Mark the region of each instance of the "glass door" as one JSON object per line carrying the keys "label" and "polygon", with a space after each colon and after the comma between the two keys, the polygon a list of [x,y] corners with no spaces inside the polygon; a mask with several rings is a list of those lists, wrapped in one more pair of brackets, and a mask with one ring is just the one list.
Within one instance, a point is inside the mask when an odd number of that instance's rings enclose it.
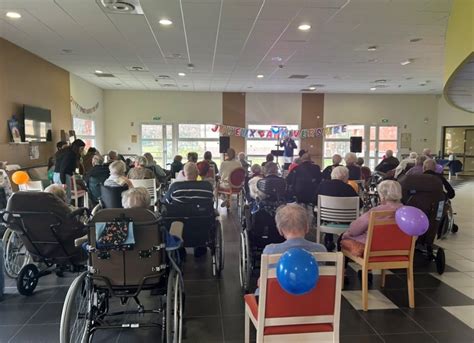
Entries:
{"label": "glass door", "polygon": [[385,154],[386,150],[393,150],[394,156],[398,156],[398,126],[380,126],[376,125],[374,126],[370,126],[370,138],[369,159],[369,167],[373,170],[380,162],[383,158]]}
{"label": "glass door", "polygon": [[174,152],[174,142],[173,125],[169,124],[141,124],[141,153],[151,153],[158,164],[164,168],[173,161]]}

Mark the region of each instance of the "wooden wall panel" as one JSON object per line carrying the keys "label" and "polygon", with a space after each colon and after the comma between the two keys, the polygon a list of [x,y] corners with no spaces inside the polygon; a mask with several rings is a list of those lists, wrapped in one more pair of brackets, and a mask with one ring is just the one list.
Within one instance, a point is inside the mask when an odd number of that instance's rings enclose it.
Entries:
{"label": "wooden wall panel", "polygon": [[[324,94],[314,94],[302,93],[301,127],[302,129],[317,128],[322,128],[324,120]],[[323,144],[323,136],[318,137],[302,139],[301,148],[307,150],[311,153],[313,160],[321,166],[322,166]]]}
{"label": "wooden wall panel", "polygon": [[[223,107],[222,120],[224,125],[227,125],[239,127],[246,127],[245,116],[245,93],[235,92],[236,93],[223,92],[223,102],[222,100]],[[230,146],[235,149],[236,153],[238,153],[245,150],[245,139],[242,137],[237,137],[233,136],[235,137],[230,137]]]}
{"label": "wooden wall panel", "polygon": [[[62,69],[21,48],[6,40],[0,38],[0,160],[6,160],[13,164],[19,164],[23,167],[27,167],[46,163],[48,158],[55,151],[55,142],[59,140],[61,129],[67,130],[72,129],[72,119],[70,107],[70,92],[69,73]],[[24,104],[50,109],[52,113],[53,142],[45,143],[39,143],[40,156],[39,160],[29,160],[29,144],[9,144],[9,134],[7,121],[13,114],[20,115]]]}

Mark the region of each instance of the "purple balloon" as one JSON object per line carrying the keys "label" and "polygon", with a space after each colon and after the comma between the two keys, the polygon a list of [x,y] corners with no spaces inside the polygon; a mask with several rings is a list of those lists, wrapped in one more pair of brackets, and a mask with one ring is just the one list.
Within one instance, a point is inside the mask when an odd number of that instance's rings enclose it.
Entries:
{"label": "purple balloon", "polygon": [[439,174],[442,174],[444,169],[444,167],[442,165],[438,164],[436,164],[436,167],[435,172]]}
{"label": "purple balloon", "polygon": [[403,232],[410,236],[421,236],[428,230],[429,226],[429,221],[425,213],[419,209],[415,207],[409,206],[402,206],[396,211],[395,216],[396,223]]}

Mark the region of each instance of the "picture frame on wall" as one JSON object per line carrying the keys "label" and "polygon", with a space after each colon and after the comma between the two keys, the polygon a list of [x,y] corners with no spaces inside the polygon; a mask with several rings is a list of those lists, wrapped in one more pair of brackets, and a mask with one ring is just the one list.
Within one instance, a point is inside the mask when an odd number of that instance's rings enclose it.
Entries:
{"label": "picture frame on wall", "polygon": [[75,141],[76,139],[76,135],[75,130],[69,130],[69,143],[71,143]]}
{"label": "picture frame on wall", "polygon": [[13,118],[8,120],[8,124],[10,135],[10,141],[16,143],[21,143],[22,141],[20,129],[20,126],[18,121],[15,117],[11,117]]}

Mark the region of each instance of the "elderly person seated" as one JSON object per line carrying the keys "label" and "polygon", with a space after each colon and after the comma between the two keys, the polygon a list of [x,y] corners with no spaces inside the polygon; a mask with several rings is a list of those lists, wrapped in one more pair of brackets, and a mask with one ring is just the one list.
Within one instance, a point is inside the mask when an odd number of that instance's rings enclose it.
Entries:
{"label": "elderly person seated", "polygon": [[266,155],[266,161],[261,164],[262,166],[263,167],[264,167],[266,163],[271,162],[275,161],[274,160],[274,155],[270,153]]}
{"label": "elderly person seated", "polygon": [[[271,186],[276,186],[276,183],[283,183],[283,191],[285,190],[285,180],[279,176],[279,169],[277,164],[273,162],[268,162],[263,169],[264,177],[255,177],[250,180],[249,183],[250,194],[252,199],[256,199],[263,200],[269,197],[269,194],[266,194],[264,189],[258,189],[257,185],[260,180],[266,180],[262,187],[269,189],[274,188]],[[284,199],[285,196],[284,191],[282,194],[277,195]]]}
{"label": "elderly person seated", "polygon": [[400,164],[396,167],[395,172],[395,178],[397,178],[405,173],[410,169],[416,164],[416,159],[419,155],[415,152],[410,152],[409,156],[401,161],[400,160]]}
{"label": "elderly person seated", "polygon": [[216,176],[219,172],[219,170],[217,164],[211,159],[213,158],[212,153],[211,151],[206,151],[204,154],[204,160],[208,162],[210,166],[210,167],[214,169],[214,173]]}
{"label": "elderly person seated", "polygon": [[250,171],[250,178],[247,183],[248,188],[247,189],[247,200],[251,201],[256,199],[260,197],[265,195],[259,191],[257,187],[257,185],[258,181],[264,177],[262,168],[259,164],[255,164],[251,166]]}
{"label": "elderly person seated", "polygon": [[371,172],[370,168],[366,166],[364,166],[365,161],[364,160],[362,157],[358,157],[357,160],[356,164],[360,167],[361,171],[361,179],[367,182],[370,178],[372,173]]}
{"label": "elderly person seated", "polygon": [[342,159],[341,155],[337,154],[334,154],[332,157],[332,165],[326,167],[322,172],[322,179],[325,180],[331,180],[331,176],[332,170],[340,165],[342,161]]}
{"label": "elderly person seated", "polygon": [[126,176],[126,164],[122,161],[113,161],[109,166],[110,176],[104,181],[104,186],[111,187],[121,187],[128,186],[129,188],[133,188],[133,186],[129,179]]}
{"label": "elderly person seated", "polygon": [[12,189],[10,180],[8,175],[6,171],[7,163],[7,162],[0,161],[0,187],[4,190],[6,198],[8,199],[12,193]]}
{"label": "elderly person seated", "polygon": [[290,165],[288,169],[288,172],[290,172],[294,169],[296,168],[302,163],[301,158],[307,151],[303,149],[301,149],[298,154],[298,157],[295,159],[293,161]]}
{"label": "elderly person seated", "polygon": [[238,155],[238,161],[241,163],[242,169],[243,167],[248,175],[248,170],[250,166],[249,162],[246,160],[246,156],[244,152],[240,152]]}
{"label": "elderly person seated", "polygon": [[432,159],[426,159],[423,164],[423,174],[435,175],[436,176],[440,178],[443,184],[448,199],[451,199],[455,197],[455,192],[453,188],[443,175],[436,172],[436,161]]}
{"label": "elderly person seated", "polygon": [[168,176],[167,172],[160,166],[158,165],[154,159],[152,154],[148,152],[143,155],[143,156],[146,160],[146,168],[152,171],[154,175],[155,178],[161,183],[165,183]]}
{"label": "elderly person seated", "polygon": [[[187,162],[191,162],[196,164],[198,161],[198,154],[195,152],[189,152],[187,155]],[[179,171],[179,172],[176,176],[176,180],[178,181],[182,181],[186,180],[186,178],[184,174],[184,169],[183,169]]]}
{"label": "elderly person seated", "polygon": [[321,171],[319,165],[313,163],[309,153],[305,153],[301,159],[302,163],[296,168],[289,173],[286,179],[290,194],[295,197],[298,203],[307,204],[314,203],[317,189],[321,181]]}
{"label": "elderly person seated", "polygon": [[391,150],[386,150],[385,155],[385,156],[381,162],[375,167],[375,170],[384,173],[386,173],[394,169],[398,166],[400,162],[397,158],[393,156],[393,151]]}
{"label": "elderly person seated", "polygon": [[139,156],[135,161],[134,166],[135,167],[129,170],[127,177],[130,179],[155,179],[155,175],[152,170],[146,168],[148,163],[147,159],[143,156]]}
{"label": "elderly person seated", "polygon": [[173,160],[173,161],[170,166],[170,170],[171,178],[175,178],[179,172],[183,169],[184,164],[182,162],[182,156],[180,155],[176,155]]}
{"label": "elderly person seated", "polygon": [[349,171],[349,180],[360,180],[361,178],[361,169],[359,165],[357,165],[357,156],[354,152],[350,152],[346,154],[344,159],[345,161],[346,166]]}
{"label": "elderly person seated", "polygon": [[110,150],[107,154],[107,161],[106,165],[108,166],[115,161],[119,160],[118,159],[118,152],[114,150]]}
{"label": "elderly person seated", "polygon": [[[227,150],[227,159],[221,163],[220,170],[220,182],[219,187],[227,189],[231,187],[230,184],[229,179],[233,171],[238,168],[242,168],[241,162],[235,159],[236,153],[232,147]],[[228,197],[224,197],[225,200],[222,202],[221,207],[228,207],[230,206]]]}
{"label": "elderly person seated", "polygon": [[87,185],[89,196],[93,204],[97,204],[100,196],[100,185],[104,183],[110,175],[109,167],[104,164],[104,160],[102,156],[98,155],[94,155],[92,159],[92,167],[89,171],[84,177],[84,180]]}
{"label": "elderly person seated", "polygon": [[405,175],[416,175],[423,174],[423,165],[427,158],[425,155],[420,155],[416,157],[415,161],[415,165],[407,171]]}
{"label": "elderly person seated", "polygon": [[71,211],[73,211],[77,208],[67,202],[67,195],[65,190],[63,186],[61,185],[56,184],[52,184],[47,187],[44,190],[45,193],[49,193],[53,194],[65,203]]}

